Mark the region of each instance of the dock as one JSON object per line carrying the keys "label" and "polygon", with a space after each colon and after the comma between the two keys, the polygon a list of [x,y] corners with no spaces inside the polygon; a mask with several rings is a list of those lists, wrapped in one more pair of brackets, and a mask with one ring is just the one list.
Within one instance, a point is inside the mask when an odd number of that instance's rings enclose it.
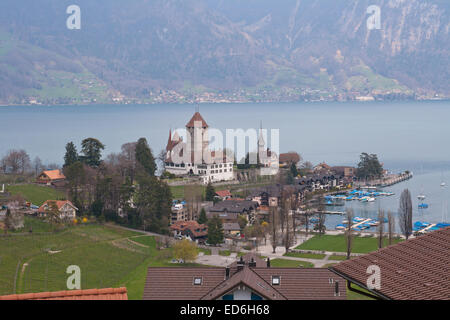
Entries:
{"label": "dock", "polygon": [[417,232],[421,233],[425,233],[426,231],[426,230],[430,229],[435,226],[437,225],[435,224],[430,224],[430,225],[424,228]]}
{"label": "dock", "polygon": [[355,228],[365,223],[367,223],[373,219],[366,219],[364,220],[359,222],[352,225],[352,228]]}
{"label": "dock", "polygon": [[[311,212],[311,215],[321,214],[338,215],[344,215],[345,213],[346,212],[338,211],[313,211],[315,212]],[[301,215],[305,215],[307,213],[304,211],[299,211],[297,212]]]}

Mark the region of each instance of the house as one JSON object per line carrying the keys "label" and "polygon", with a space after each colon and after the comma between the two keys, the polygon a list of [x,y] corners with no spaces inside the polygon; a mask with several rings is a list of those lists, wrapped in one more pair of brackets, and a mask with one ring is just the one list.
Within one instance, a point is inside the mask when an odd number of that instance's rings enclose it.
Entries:
{"label": "house", "polygon": [[328,270],[323,268],[270,268],[270,258],[265,261],[261,259],[253,253],[249,253],[226,267],[169,267],[157,268],[149,267],[143,296],[144,300],[346,300],[346,288],[344,284],[344,279]]}
{"label": "house", "polygon": [[185,237],[190,239],[196,242],[203,242],[206,240],[208,233],[208,227],[204,224],[200,224],[194,220],[189,221],[177,221],[170,226],[170,231],[173,233],[174,237]]}
{"label": "house", "polygon": [[234,222],[235,223],[223,223],[223,228],[225,236],[226,235],[236,236],[236,235],[240,234],[241,230],[240,226],[239,224]]}
{"label": "house", "polygon": [[300,156],[298,153],[294,152],[289,152],[287,153],[280,153],[279,159],[279,163],[280,167],[289,167],[293,164],[297,165],[299,161],[300,163]]}
{"label": "house", "polygon": [[185,206],[181,203],[177,203],[172,206],[171,209],[170,223],[173,224],[178,221],[186,221],[187,219],[187,214]]}
{"label": "house", "polygon": [[45,170],[41,172],[37,178],[37,183],[49,185],[59,182],[64,181],[66,178],[62,172],[61,170],[57,169],[55,170]]}
{"label": "house", "polygon": [[38,210],[38,214],[44,216],[46,215],[49,210],[51,210],[51,208],[52,204],[56,205],[57,208],[59,212],[59,218],[62,219],[75,219],[76,217],[76,211],[79,211],[78,210],[70,201],[66,200],[47,200],[42,204]]}
{"label": "house", "polygon": [[217,215],[221,219],[223,223],[238,223],[238,215],[245,215],[251,225],[254,221],[254,214],[258,206],[257,202],[246,200],[228,200],[226,201],[218,202],[213,206],[208,208],[207,213],[208,220],[209,219]]}
{"label": "house", "polygon": [[216,197],[222,200],[223,201],[232,198],[232,195],[230,191],[228,190],[220,190],[215,192],[215,197]]}
{"label": "house", "polygon": [[128,300],[127,290],[124,286],[120,288],[89,289],[81,290],[71,290],[52,292],[29,293],[8,295],[4,296],[0,296],[0,300]]}
{"label": "house", "polygon": [[172,137],[171,129],[169,132],[169,137],[166,148],[165,170],[168,172],[178,176],[195,175],[199,177],[203,183],[226,181],[234,180],[233,157],[229,155],[225,155],[222,150],[210,150],[209,146],[208,125],[199,112],[196,112],[186,125],[186,129],[187,141],[183,141],[183,139],[176,131]]}
{"label": "house", "polygon": [[321,163],[317,165],[313,168],[314,173],[326,173],[330,171],[331,167],[327,164],[324,162]]}
{"label": "house", "polygon": [[[352,288],[352,284],[359,286],[370,292],[370,296],[380,299],[407,300],[450,300],[450,226],[443,229],[431,232],[378,250],[337,264],[329,268],[332,272],[348,281],[348,290],[360,292],[357,288]],[[370,267],[372,271],[378,269],[380,277],[380,287],[375,287],[368,277],[375,271],[368,272]]]}
{"label": "house", "polygon": [[335,167],[331,167],[331,171],[335,173],[337,175],[347,178],[356,176],[357,169],[353,167],[349,166],[333,166]]}

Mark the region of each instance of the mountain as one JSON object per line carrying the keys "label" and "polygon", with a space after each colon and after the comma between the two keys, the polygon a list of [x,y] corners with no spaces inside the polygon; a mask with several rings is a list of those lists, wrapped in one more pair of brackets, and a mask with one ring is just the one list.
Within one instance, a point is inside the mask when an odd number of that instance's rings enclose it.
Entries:
{"label": "mountain", "polygon": [[[122,101],[148,102],[228,100],[243,101],[281,101],[323,99],[353,99],[359,96],[373,96],[381,99],[450,97],[449,74],[450,63],[449,16],[450,2],[446,0],[351,0],[344,1],[326,0],[186,0],[78,0],[77,4],[81,10],[81,30],[66,29],[66,8],[73,2],[64,0],[2,0],[0,4],[0,103],[7,104],[36,102],[47,103],[82,103]],[[381,29],[368,30],[366,21],[372,15],[366,11],[370,5],[378,5],[380,9]]]}

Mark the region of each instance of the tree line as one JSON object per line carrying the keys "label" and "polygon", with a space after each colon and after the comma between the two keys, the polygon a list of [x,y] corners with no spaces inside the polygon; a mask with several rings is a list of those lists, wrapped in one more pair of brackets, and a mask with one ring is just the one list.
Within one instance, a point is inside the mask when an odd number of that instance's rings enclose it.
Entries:
{"label": "tree line", "polygon": [[169,217],[171,212],[172,196],[169,186],[155,175],[157,168],[156,162],[152,152],[145,138],[141,138],[136,142],[125,143],[121,148],[121,153],[111,153],[102,161],[102,152],[105,147],[100,141],[94,138],[86,138],[81,143],[81,153],[79,154],[73,141],[66,144],[63,170],[68,182],[67,187],[69,198],[78,209],[80,215],[92,214],[101,220],[118,222],[132,227],[159,233],[168,233]]}

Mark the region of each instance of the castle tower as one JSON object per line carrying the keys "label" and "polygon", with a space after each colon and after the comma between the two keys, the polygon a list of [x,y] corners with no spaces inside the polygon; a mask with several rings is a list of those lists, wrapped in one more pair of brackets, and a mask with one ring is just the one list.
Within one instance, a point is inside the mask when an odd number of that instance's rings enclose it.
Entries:
{"label": "castle tower", "polygon": [[202,159],[203,151],[208,147],[209,143],[208,130],[208,126],[206,122],[199,112],[197,111],[186,125],[188,135],[188,139],[187,143],[190,144],[191,158],[194,163],[194,153],[197,155],[195,159],[195,163],[203,163]]}

